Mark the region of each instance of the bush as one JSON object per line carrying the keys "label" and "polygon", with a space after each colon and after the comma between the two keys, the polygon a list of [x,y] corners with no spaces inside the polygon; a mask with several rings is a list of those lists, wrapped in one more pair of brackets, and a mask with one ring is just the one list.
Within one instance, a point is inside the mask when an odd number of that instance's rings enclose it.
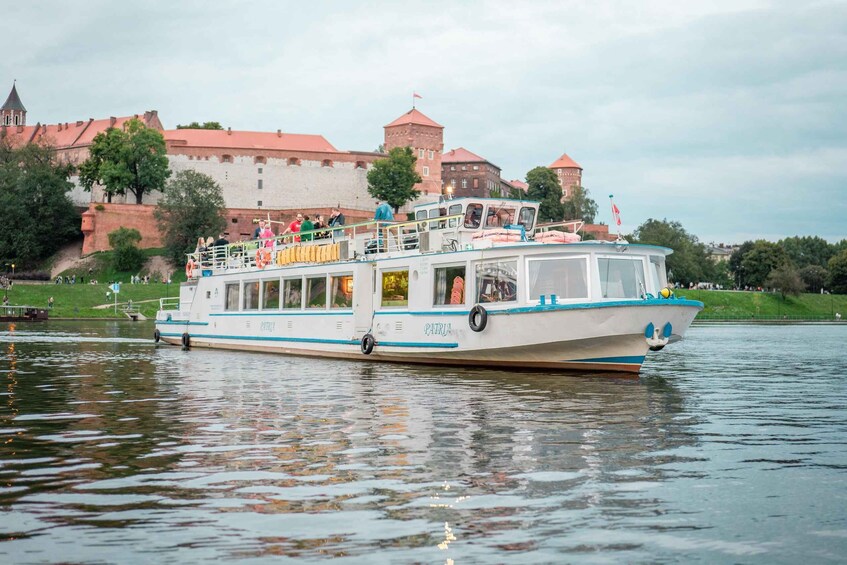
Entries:
{"label": "bush", "polygon": [[123,227],[109,233],[108,237],[110,245],[114,250],[113,259],[113,267],[116,271],[135,273],[142,267],[146,260],[146,254],[135,245],[141,241],[142,237],[139,231],[135,229],[128,229]]}

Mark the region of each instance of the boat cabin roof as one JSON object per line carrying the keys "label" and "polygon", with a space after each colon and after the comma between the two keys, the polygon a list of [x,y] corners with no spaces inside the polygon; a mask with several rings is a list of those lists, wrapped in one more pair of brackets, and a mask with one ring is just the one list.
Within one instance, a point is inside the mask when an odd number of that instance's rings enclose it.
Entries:
{"label": "boat cabin roof", "polygon": [[457,227],[462,231],[472,231],[509,225],[521,225],[528,234],[534,230],[537,222],[540,203],[536,201],[499,198],[458,197],[451,199],[417,205],[413,207],[415,220],[445,216],[464,215],[464,219]]}

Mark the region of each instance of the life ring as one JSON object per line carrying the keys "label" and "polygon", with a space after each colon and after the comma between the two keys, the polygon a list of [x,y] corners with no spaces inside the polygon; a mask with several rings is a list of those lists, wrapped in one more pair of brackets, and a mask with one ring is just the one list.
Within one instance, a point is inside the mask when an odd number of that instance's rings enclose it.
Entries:
{"label": "life ring", "polygon": [[187,279],[189,279],[193,278],[196,265],[193,259],[189,259],[187,263],[185,268],[185,272]]}
{"label": "life ring", "polygon": [[266,248],[259,248],[256,253],[255,258],[256,266],[260,269],[264,269],[269,263],[271,258],[269,250]]}
{"label": "life ring", "polygon": [[369,333],[364,335],[361,341],[361,350],[363,354],[367,355],[371,354],[374,348],[375,344],[375,339],[372,334]]}
{"label": "life ring", "polygon": [[486,327],[488,318],[488,314],[484,307],[478,304],[477,304],[469,312],[468,322],[471,330],[475,332],[482,332]]}
{"label": "life ring", "polygon": [[155,343],[159,343],[161,338],[161,334],[159,329],[155,329],[154,332],[154,341]]}
{"label": "life ring", "polygon": [[186,332],[182,334],[181,338],[181,342],[184,349],[189,349],[190,347],[190,335]]}

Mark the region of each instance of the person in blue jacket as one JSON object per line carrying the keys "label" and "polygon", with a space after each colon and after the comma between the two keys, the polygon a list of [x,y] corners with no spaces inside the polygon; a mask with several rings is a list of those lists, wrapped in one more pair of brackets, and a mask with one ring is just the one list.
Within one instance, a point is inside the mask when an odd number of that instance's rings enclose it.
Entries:
{"label": "person in blue jacket", "polygon": [[376,202],[377,205],[375,213],[374,220],[381,221],[393,221],[394,217],[390,206],[385,202],[378,200]]}

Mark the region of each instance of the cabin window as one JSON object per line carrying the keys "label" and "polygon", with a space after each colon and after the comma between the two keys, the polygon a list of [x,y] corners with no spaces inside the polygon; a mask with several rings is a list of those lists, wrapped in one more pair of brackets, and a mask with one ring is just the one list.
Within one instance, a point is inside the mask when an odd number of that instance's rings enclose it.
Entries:
{"label": "cabin window", "polygon": [[258,310],[259,306],[259,282],[257,281],[244,282],[243,293],[243,310]]}
{"label": "cabin window", "polygon": [[522,207],[519,214],[518,224],[524,227],[526,231],[532,230],[535,219],[536,209],[531,207]]}
{"label": "cabin window", "polygon": [[498,208],[490,205],[486,218],[486,227],[501,227],[512,224],[514,222],[515,210],[510,208]]}
{"label": "cabin window", "polygon": [[230,283],[225,285],[225,311],[239,311],[239,283]]}
{"label": "cabin window", "polygon": [[588,291],[587,258],[583,257],[573,257],[575,258],[531,259],[527,263],[529,300],[539,300],[542,295],[549,297],[554,294],[560,300],[573,299],[588,299]]}
{"label": "cabin window", "polygon": [[428,218],[427,217],[427,213],[425,210],[421,210],[416,212],[415,217],[416,220],[420,220]]}
{"label": "cabin window", "polygon": [[326,292],[326,277],[314,277],[306,279],[306,308],[326,308],[327,295]]}
{"label": "cabin window", "polygon": [[639,259],[609,258],[599,257],[598,262],[602,298],[641,298],[646,292],[644,280],[644,269],[643,262]]}
{"label": "cabin window", "polygon": [[465,264],[460,266],[451,266],[434,268],[434,305],[461,305],[465,303],[465,292],[466,270]]}
{"label": "cabin window", "polygon": [[331,276],[331,308],[352,308],[353,302],[353,275]]}
{"label": "cabin window", "polygon": [[[462,204],[454,204],[449,207],[447,213],[448,216],[452,216],[461,214],[462,210]],[[458,219],[454,218],[449,221],[449,227],[453,228],[458,225]]]}
{"label": "cabin window", "polygon": [[476,265],[476,301],[480,303],[503,302],[516,301],[517,279],[517,261],[498,261],[492,262],[480,263]]}
{"label": "cabin window", "polygon": [[464,224],[464,228],[475,229],[480,226],[482,214],[482,205],[477,203],[468,205],[465,215]]}
{"label": "cabin window", "polygon": [[650,262],[654,274],[657,290],[667,286],[668,284],[667,275],[665,267],[665,258],[658,256],[650,256]]}
{"label": "cabin window", "polygon": [[274,310],[279,308],[279,298],[280,284],[279,280],[270,280],[268,281],[264,281],[263,285],[262,302],[262,310]]}
{"label": "cabin window", "polygon": [[409,270],[403,270],[401,271],[383,272],[382,277],[382,294],[381,305],[384,307],[399,306],[408,306],[408,292]]}
{"label": "cabin window", "polygon": [[302,292],[302,280],[298,278],[284,280],[283,291],[283,309],[300,309],[302,306],[301,302]]}

